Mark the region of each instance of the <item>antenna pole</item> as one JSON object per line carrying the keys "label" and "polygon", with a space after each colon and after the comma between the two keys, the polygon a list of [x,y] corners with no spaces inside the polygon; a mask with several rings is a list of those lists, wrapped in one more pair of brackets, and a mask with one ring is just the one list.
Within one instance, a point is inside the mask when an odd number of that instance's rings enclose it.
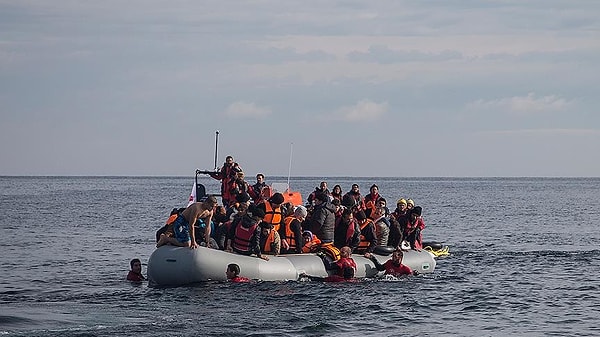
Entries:
{"label": "antenna pole", "polygon": [[294,142],[290,143],[290,157],[288,173],[288,179],[287,181],[288,191],[290,191],[290,179],[291,173],[292,159],[293,147],[293,143]]}
{"label": "antenna pole", "polygon": [[214,169],[216,172],[218,165],[217,167],[218,153],[218,142],[219,132],[220,131],[216,130],[215,141],[215,152],[214,165]]}

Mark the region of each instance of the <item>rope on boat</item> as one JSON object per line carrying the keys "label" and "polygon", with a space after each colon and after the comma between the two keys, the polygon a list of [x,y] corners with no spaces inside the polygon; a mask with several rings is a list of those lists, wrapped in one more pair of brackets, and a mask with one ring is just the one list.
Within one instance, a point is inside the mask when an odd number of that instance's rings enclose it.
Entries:
{"label": "rope on boat", "polygon": [[423,248],[423,249],[433,254],[434,256],[439,257],[444,256],[448,256],[450,255],[449,250],[449,246],[444,246],[443,248],[439,249],[434,249],[430,246],[427,246]]}

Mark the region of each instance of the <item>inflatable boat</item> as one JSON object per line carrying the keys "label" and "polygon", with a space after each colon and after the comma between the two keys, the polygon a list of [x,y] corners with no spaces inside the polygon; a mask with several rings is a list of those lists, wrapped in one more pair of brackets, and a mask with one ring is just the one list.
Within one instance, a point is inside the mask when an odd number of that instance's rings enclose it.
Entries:
{"label": "inflatable boat", "polygon": [[[241,271],[240,275],[252,279],[266,281],[283,281],[298,280],[304,277],[326,278],[332,272],[325,270],[325,265],[321,257],[313,253],[270,256],[269,262],[253,256],[246,256],[219,250],[200,247],[195,249],[166,245],[158,248],[151,254],[146,268],[150,286],[177,286],[208,281],[223,281],[227,280],[225,272],[228,264],[235,263],[239,265]],[[436,264],[433,253],[424,250],[420,251],[410,250],[404,252],[403,263],[419,273],[430,273],[434,271]],[[353,258],[357,264],[356,278],[374,277],[383,272],[378,271],[375,267],[373,262],[361,255],[355,254]],[[373,254],[381,264],[391,257]]]}

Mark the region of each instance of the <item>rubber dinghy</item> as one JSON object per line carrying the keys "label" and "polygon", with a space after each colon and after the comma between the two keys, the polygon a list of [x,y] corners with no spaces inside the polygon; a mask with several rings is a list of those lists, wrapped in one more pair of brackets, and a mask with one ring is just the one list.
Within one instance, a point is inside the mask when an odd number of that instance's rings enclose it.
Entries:
{"label": "rubber dinghy", "polygon": [[[240,275],[248,278],[266,281],[282,281],[299,280],[301,276],[306,275],[316,277],[326,277],[331,274],[326,270],[322,258],[313,253],[269,256],[270,260],[266,261],[254,256],[246,256],[203,247],[199,247],[195,249],[166,245],[158,248],[152,253],[148,261],[147,272],[150,286],[177,286],[208,281],[226,281],[225,271],[228,264],[235,263],[239,265],[241,270]],[[425,250],[421,251],[409,250],[404,253],[403,264],[420,273],[430,273],[434,271],[436,264],[433,254]],[[358,267],[355,276],[358,278],[373,277],[380,273],[375,267],[372,261],[360,255],[352,255]],[[374,254],[378,261],[383,264],[389,257]]]}

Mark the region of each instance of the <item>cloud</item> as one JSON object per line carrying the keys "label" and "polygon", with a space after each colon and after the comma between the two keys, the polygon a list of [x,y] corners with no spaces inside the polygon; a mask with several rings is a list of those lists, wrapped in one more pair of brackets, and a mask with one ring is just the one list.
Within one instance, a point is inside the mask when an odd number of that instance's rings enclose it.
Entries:
{"label": "cloud", "polygon": [[264,118],[272,113],[271,109],[267,107],[262,107],[258,106],[254,103],[238,101],[230,104],[223,113],[228,117],[241,118],[257,119]]}
{"label": "cloud", "polygon": [[572,104],[572,102],[554,95],[540,97],[536,97],[535,93],[529,93],[525,96],[516,96],[503,98],[492,100],[483,100],[481,99],[467,104],[467,109],[474,111],[499,111],[523,115],[528,114],[564,111]]}
{"label": "cloud", "polygon": [[365,99],[352,106],[346,106],[340,108],[329,116],[326,117],[326,119],[343,121],[348,122],[369,122],[379,120],[388,110],[388,102],[376,103],[369,100]]}

